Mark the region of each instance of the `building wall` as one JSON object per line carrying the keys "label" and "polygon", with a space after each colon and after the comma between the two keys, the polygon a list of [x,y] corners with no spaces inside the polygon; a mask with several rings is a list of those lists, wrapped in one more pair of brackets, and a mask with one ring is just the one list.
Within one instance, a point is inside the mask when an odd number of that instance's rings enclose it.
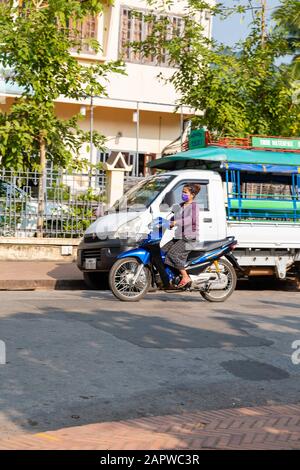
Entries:
{"label": "building wall", "polygon": [[[174,72],[172,68],[126,62],[126,68],[127,76],[118,77],[117,75],[112,76],[108,89],[108,96],[115,98],[121,98],[144,101],[159,103],[175,104],[178,98],[172,85],[163,83],[163,81],[157,79],[158,75],[162,73],[165,78],[169,78]],[[113,7],[104,16],[103,25],[107,38],[104,42],[105,47],[104,52],[105,58],[109,60],[116,60],[119,58],[120,44],[120,28],[121,8],[125,6],[135,8],[139,10],[148,9],[147,2],[142,0],[116,0]],[[181,16],[184,14],[184,9],[187,5],[187,1],[180,0],[174,4],[169,13]],[[210,23],[203,13],[202,18],[198,18],[205,27],[208,35],[210,32]],[[99,40],[103,40],[99,30]]]}
{"label": "building wall", "polygon": [[[107,147],[113,149],[137,151],[136,136],[136,125],[133,121],[133,111],[139,106],[140,117],[138,150],[142,153],[146,152],[159,154],[166,145],[180,136],[181,128],[181,121],[180,110],[175,110],[179,98],[171,84],[166,84],[165,80],[157,78],[161,73],[165,79],[171,77],[175,70],[168,67],[130,62],[126,60],[126,75],[111,75],[108,87],[108,93],[109,99],[99,102],[95,110],[95,126],[108,137]],[[117,60],[120,56],[121,7],[129,7],[139,10],[150,10],[147,2],[143,0],[115,0],[114,6],[106,9],[98,29],[98,40],[103,44],[103,57],[107,60]],[[169,13],[182,16],[187,5],[187,0],[180,0],[174,4]],[[203,13],[198,19],[205,28],[209,36],[211,22]],[[193,115],[193,110],[186,108],[182,110],[184,116]],[[114,138],[118,133],[123,133],[119,140]]]}
{"label": "building wall", "polygon": [[[94,128],[106,136],[107,142],[106,146],[110,149],[124,151],[136,151],[137,147],[136,138],[136,125],[133,121],[133,110],[129,109],[122,109],[98,106],[94,107]],[[159,154],[164,147],[171,141],[180,134],[180,115],[176,114],[145,111],[140,111],[139,139],[138,150],[142,153],[152,153]],[[80,112],[80,106],[77,104],[67,104],[57,103],[56,106],[58,116],[65,119],[69,118],[75,114]],[[81,127],[86,130],[90,130],[90,110],[87,106],[87,112],[80,122]],[[118,138],[118,134],[123,134],[119,137]]]}

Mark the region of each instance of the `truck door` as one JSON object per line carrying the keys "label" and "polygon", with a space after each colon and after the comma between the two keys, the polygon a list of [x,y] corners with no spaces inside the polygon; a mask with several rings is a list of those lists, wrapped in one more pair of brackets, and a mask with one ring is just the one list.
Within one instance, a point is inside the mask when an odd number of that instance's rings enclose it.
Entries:
{"label": "truck door", "polygon": [[179,204],[182,203],[181,195],[184,186],[189,183],[195,183],[201,185],[201,190],[195,199],[199,206],[199,240],[207,241],[208,240],[214,240],[218,239],[218,233],[216,219],[216,213],[214,213],[214,209],[210,196],[213,188],[210,188],[209,180],[189,180],[191,179],[182,181],[172,189],[174,196],[175,204]]}

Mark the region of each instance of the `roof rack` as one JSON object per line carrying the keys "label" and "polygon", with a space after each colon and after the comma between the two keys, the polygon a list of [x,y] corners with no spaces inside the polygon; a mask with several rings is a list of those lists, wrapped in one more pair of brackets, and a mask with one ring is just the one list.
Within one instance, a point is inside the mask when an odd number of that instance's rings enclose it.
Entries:
{"label": "roof rack", "polygon": [[276,152],[300,153],[300,138],[292,138],[277,136],[251,135],[247,138],[221,137],[217,139],[214,138],[211,133],[207,131],[206,134],[206,146],[213,146],[229,148],[235,148],[251,150],[263,150],[267,151]]}

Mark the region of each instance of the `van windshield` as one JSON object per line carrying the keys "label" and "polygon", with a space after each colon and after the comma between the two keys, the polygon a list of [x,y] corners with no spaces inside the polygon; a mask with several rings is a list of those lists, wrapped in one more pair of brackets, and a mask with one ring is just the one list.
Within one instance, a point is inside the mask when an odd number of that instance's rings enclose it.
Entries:
{"label": "van windshield", "polygon": [[113,206],[113,210],[118,212],[131,211],[141,211],[149,207],[156,198],[167,186],[170,182],[175,176],[173,175],[155,175],[140,182],[126,192],[122,198],[117,201]]}

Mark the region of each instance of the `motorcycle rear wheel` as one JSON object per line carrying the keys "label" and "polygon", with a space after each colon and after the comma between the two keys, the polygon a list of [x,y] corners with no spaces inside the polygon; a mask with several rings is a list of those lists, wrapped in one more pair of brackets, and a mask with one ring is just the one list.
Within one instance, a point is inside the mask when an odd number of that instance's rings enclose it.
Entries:
{"label": "motorcycle rear wheel", "polygon": [[134,285],[130,282],[136,271],[141,264],[139,260],[133,257],[129,257],[127,258],[121,259],[115,262],[110,271],[109,276],[109,285],[111,290],[115,297],[122,301],[133,302],[141,300],[147,293],[151,285],[151,274],[149,268],[145,265],[137,281]]}
{"label": "motorcycle rear wheel", "polygon": [[[217,290],[201,291],[201,294],[204,299],[210,302],[223,302],[230,297],[235,290],[237,282],[237,277],[236,272],[234,268],[230,262],[223,258],[219,260],[219,265],[223,272],[227,274],[228,280],[228,284],[225,289],[221,290]],[[210,270],[214,271],[214,267],[209,267],[206,271]]]}

